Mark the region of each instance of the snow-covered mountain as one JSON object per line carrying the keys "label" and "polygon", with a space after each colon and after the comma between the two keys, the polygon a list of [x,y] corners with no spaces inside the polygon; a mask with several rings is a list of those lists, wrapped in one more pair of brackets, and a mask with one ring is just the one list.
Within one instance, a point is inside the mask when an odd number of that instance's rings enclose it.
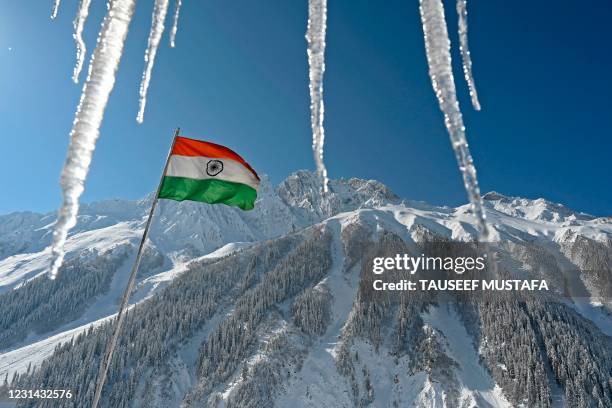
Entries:
{"label": "snow-covered mountain", "polygon": [[[612,406],[612,320],[610,310],[612,251],[612,220],[596,218],[541,199],[531,200],[490,193],[483,198],[505,274],[528,279],[544,278],[565,291],[543,299],[508,298],[476,300],[454,295],[436,297],[372,291],[369,261],[374,255],[420,251],[425,242],[472,242],[477,231],[467,205],[450,209],[401,199],[379,182],[355,179],[330,181],[331,192],[323,195],[314,174],[300,170],[274,189],[264,177],[255,210],[246,213],[230,207],[160,201],[132,301],[137,304],[128,318],[104,396],[106,406],[169,407],[320,406],[538,406],[557,405]],[[100,356],[111,329],[105,323],[115,313],[152,198],[136,201],[111,200],[83,206],[67,245],[67,260],[56,282],[38,276],[48,269],[53,214],[17,213],[0,216],[0,339],[0,378],[26,388],[73,388],[76,392],[75,406],[89,405]],[[58,401],[39,401],[37,406],[57,406]]]}
{"label": "snow-covered mountain", "polygon": [[[210,206],[189,202],[180,203],[162,200],[155,218],[150,237],[154,248],[173,260],[187,260],[210,252],[228,243],[260,241],[285,234],[313,224],[339,212],[399,202],[398,198],[383,185],[377,182],[354,179],[343,181],[331,181],[335,192],[324,198],[318,193],[317,180],[311,173],[303,171],[290,176],[275,190],[265,176],[262,181],[256,208],[248,212],[225,206]],[[46,270],[49,256],[48,251],[56,213],[38,214],[27,211],[0,216],[0,291],[8,289]],[[138,201],[110,200],[83,205],[79,211],[78,222],[72,233],[67,245],[68,259],[86,249],[106,250],[119,244],[128,242],[133,244],[139,239],[150,205],[151,196]]]}

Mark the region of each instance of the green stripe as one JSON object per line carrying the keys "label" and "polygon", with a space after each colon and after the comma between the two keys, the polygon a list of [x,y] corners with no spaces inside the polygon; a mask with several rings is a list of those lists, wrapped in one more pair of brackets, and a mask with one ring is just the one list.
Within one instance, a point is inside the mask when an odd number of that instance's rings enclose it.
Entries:
{"label": "green stripe", "polygon": [[250,210],[254,208],[254,204],[257,194],[256,190],[249,186],[244,184],[215,179],[207,179],[201,180],[181,177],[165,176],[163,180],[162,186],[158,197],[168,199],[179,201],[187,200],[203,202],[212,204],[219,203],[238,207],[244,210]]}

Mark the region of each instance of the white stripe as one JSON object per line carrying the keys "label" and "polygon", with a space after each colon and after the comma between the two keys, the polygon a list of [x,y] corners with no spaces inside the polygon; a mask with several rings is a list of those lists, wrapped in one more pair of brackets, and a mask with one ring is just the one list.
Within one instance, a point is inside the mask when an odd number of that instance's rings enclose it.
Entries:
{"label": "white stripe", "polygon": [[[240,163],[230,159],[220,158],[211,158],[200,156],[190,156],[172,155],[170,158],[166,175],[176,177],[181,177],[204,180],[205,179],[215,179],[245,184],[255,189],[259,187],[259,182],[252,172]],[[208,163],[212,160],[217,160],[223,163],[223,170],[219,173],[213,176],[207,174],[207,169]]]}

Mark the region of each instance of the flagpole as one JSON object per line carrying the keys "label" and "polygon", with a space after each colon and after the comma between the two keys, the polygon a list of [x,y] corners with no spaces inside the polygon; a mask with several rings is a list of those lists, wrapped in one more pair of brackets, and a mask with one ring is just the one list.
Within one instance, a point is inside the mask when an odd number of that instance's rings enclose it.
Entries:
{"label": "flagpole", "polygon": [[134,286],[145,243],[148,236],[150,226],[158,202],[158,198],[169,163],[170,157],[181,128],[177,128],[174,133],[172,144],[167,156],[163,172],[162,173],[145,226],[136,257],[125,291],[122,298],[115,322],[113,333],[111,340],[107,347],[105,355],[101,362],[98,375],[92,408],[97,408],[100,400],[102,391],[107,375],[108,371],[126,315],[130,296]]}

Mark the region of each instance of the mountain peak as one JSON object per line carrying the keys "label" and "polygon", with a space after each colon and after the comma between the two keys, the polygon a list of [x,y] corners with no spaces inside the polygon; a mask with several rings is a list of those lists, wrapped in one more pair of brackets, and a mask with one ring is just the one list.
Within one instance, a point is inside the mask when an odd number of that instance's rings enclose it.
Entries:
{"label": "mountain peak", "polygon": [[321,183],[316,173],[305,170],[299,170],[288,177],[280,183],[276,191],[279,197],[290,207],[295,209],[308,219],[322,219],[342,212],[355,210],[361,208],[370,208],[382,206],[388,204],[396,204],[400,202],[400,198],[385,185],[375,180],[365,180],[356,178],[329,180],[329,192],[323,193]]}
{"label": "mountain peak", "polygon": [[508,200],[510,197],[507,196],[502,194],[495,191],[490,191],[483,195],[483,200],[490,201],[497,201]]}
{"label": "mountain peak", "polygon": [[488,202],[488,206],[493,208],[498,211],[511,216],[527,219],[559,223],[578,221],[576,220],[589,221],[596,218],[585,213],[575,211],[562,204],[556,203],[542,198],[532,199],[509,196],[493,191],[485,194],[482,198]]}

